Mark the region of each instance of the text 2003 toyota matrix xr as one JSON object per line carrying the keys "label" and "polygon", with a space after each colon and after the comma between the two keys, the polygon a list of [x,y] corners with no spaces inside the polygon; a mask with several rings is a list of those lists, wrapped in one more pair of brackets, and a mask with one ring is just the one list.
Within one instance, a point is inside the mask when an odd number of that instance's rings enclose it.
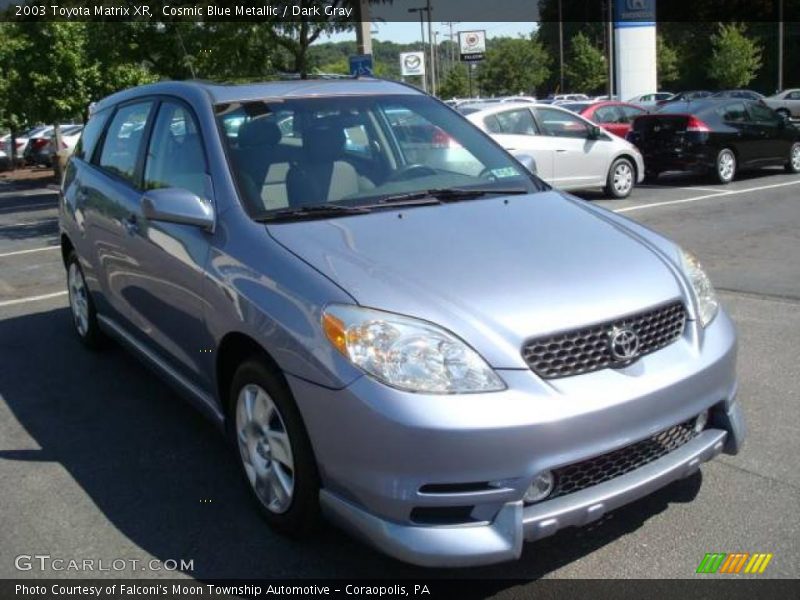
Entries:
{"label": "text 2003 toyota matrix xr", "polygon": [[745,437],[735,375],[736,334],[698,260],[672,242],[627,219],[550,188],[476,127],[438,101],[402,84],[365,79],[230,86],[172,82],[144,86],[112,95],[97,104],[65,174],[60,205],[60,231],[75,330],[88,347],[96,347],[108,334],[123,342],[183,392],[230,436],[245,481],[269,525],[294,535],[309,531],[321,514],[402,561],[431,566],[481,565],[518,558],[525,543],[598,519],[605,513],[687,475],[721,452],[737,453]]}

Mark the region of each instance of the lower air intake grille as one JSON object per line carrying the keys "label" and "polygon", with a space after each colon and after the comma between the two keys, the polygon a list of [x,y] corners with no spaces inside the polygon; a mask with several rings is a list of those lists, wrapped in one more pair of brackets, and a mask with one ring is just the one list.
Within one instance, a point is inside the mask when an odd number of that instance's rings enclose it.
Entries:
{"label": "lower air intake grille", "polygon": [[695,437],[694,426],[695,418],[674,426],[651,437],[626,447],[577,463],[554,470],[556,483],[553,491],[548,499],[564,496],[616,478],[656,460],[682,446]]}

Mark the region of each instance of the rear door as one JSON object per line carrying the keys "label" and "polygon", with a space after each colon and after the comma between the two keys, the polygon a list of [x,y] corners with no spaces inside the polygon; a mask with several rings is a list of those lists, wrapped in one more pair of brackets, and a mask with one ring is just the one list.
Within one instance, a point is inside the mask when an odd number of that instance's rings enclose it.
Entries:
{"label": "rear door", "polygon": [[755,130],[757,139],[756,145],[756,157],[761,164],[768,164],[779,162],[783,162],[788,158],[792,142],[791,137],[787,132],[786,125],[781,117],[771,109],[758,103],[749,102],[747,107]]}
{"label": "rear door", "polygon": [[93,162],[96,168],[86,173],[81,183],[80,195],[81,213],[87,239],[91,245],[95,271],[105,304],[112,316],[126,323],[130,316],[128,289],[132,272],[137,267],[131,252],[135,223],[130,218],[137,208],[141,197],[138,181],[144,150],[144,134],[154,111],[155,100],[136,100],[119,106],[106,129],[101,148],[95,154]]}
{"label": "rear door", "polygon": [[760,153],[761,131],[751,119],[743,100],[738,100],[723,104],[714,110],[727,131],[727,138],[737,151],[739,165],[756,164],[762,159]]}
{"label": "rear door", "polygon": [[548,141],[555,149],[554,174],[553,183],[558,187],[573,189],[601,185],[605,182],[613,151],[611,139],[602,134],[598,139],[589,139],[590,127],[585,120],[567,111],[546,107],[536,107],[535,111],[538,125]]}
{"label": "rear door", "polygon": [[494,139],[507,150],[514,153],[523,153],[531,155],[535,160],[538,176],[549,183],[554,183],[554,168],[555,142],[543,135],[537,125],[529,108],[521,107],[491,114],[484,118],[484,126]]}

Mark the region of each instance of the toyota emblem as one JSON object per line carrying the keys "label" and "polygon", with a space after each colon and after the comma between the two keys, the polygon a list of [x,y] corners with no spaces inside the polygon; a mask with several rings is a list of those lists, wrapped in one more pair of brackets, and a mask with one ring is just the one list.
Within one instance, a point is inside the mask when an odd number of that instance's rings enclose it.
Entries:
{"label": "toyota emblem", "polygon": [[624,328],[616,327],[609,332],[609,349],[612,359],[618,363],[627,363],[632,361],[638,357],[640,349],[640,340],[638,334],[630,328]]}

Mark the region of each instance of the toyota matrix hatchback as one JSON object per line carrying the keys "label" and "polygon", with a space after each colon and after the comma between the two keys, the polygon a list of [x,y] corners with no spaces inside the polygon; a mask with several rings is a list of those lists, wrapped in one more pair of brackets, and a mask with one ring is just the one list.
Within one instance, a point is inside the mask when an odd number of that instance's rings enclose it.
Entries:
{"label": "toyota matrix hatchback", "polygon": [[722,452],[737,453],[745,436],[735,377],[736,335],[697,259],[670,241],[616,214],[552,189],[453,109],[405,85],[374,80],[338,80],[227,86],[196,83],[160,83],[121,92],[98,102],[65,174],[60,203],[60,233],[74,327],[85,345],[96,348],[108,334],[128,346],[221,427],[230,438],[244,480],[267,521],[282,532],[305,534],[322,514],[400,560],[431,566],[465,566],[519,558],[523,544],[587,522],[697,470],[700,464]]}

